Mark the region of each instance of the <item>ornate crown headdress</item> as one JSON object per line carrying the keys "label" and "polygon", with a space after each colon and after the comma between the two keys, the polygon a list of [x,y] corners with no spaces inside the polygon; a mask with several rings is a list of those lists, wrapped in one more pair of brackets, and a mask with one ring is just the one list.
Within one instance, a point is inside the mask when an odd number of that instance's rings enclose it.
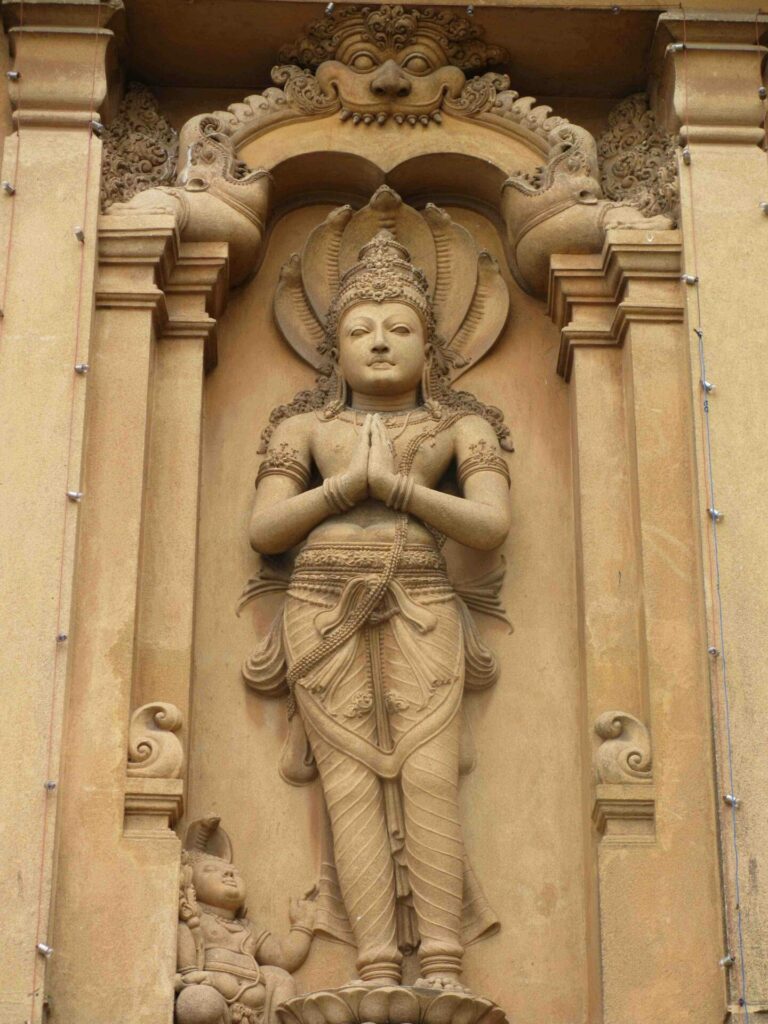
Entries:
{"label": "ornate crown headdress", "polygon": [[331,342],[336,338],[339,320],[346,309],[362,301],[400,301],[412,307],[421,317],[424,322],[428,340],[433,340],[435,326],[433,309],[429,294],[429,285],[423,272],[412,264],[410,254],[405,246],[397,242],[391,231],[382,229],[360,249],[358,262],[345,272],[330,306],[326,319],[326,335]]}

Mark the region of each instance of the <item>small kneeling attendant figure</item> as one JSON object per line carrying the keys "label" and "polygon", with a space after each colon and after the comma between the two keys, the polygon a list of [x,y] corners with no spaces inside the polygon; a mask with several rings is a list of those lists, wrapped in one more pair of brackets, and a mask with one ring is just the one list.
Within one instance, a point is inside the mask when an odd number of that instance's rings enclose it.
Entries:
{"label": "small kneeling attendant figure", "polygon": [[281,941],[245,915],[246,886],[241,874],[231,862],[231,845],[217,818],[211,817],[193,823],[190,827],[182,857],[176,987],[176,1024],[275,1024],[275,1007],[296,994],[291,972],[297,970],[307,957],[312,939],[315,911],[314,904],[308,899],[291,899],[289,913],[291,926],[289,935]]}

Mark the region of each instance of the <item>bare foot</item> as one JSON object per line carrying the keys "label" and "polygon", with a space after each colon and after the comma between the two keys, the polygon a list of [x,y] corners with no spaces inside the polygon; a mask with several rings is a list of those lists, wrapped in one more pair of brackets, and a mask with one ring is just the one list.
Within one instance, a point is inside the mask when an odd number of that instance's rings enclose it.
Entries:
{"label": "bare foot", "polygon": [[450,991],[455,992],[468,993],[469,989],[460,982],[458,974],[445,973],[441,974],[432,974],[421,977],[414,983],[413,988],[423,988],[434,989],[440,991]]}

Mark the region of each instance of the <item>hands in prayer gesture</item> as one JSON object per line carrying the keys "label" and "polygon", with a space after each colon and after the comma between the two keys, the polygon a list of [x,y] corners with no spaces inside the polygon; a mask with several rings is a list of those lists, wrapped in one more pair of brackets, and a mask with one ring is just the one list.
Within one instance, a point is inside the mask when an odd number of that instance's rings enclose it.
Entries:
{"label": "hands in prayer gesture", "polygon": [[394,447],[388,437],[385,425],[378,414],[369,414],[364,421],[359,438],[352,454],[347,471],[342,476],[342,484],[345,492],[353,502],[359,502],[369,496],[385,502],[390,493],[394,482],[395,472],[395,456]]}

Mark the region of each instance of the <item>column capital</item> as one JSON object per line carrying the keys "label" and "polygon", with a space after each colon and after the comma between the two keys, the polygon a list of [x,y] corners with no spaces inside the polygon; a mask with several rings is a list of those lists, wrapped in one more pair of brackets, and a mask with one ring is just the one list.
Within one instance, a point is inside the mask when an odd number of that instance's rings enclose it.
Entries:
{"label": "column capital", "polygon": [[105,100],[109,81],[118,79],[115,35],[123,32],[124,12],[122,0],[66,0],[60,3],[49,0],[25,0],[22,13],[20,0],[2,0],[3,21],[8,32],[14,70],[20,73],[19,79],[8,84],[15,126],[54,128],[85,128],[94,119]]}
{"label": "column capital", "polygon": [[104,215],[99,218],[98,270],[95,293],[97,308],[149,309],[153,315],[157,331],[161,329],[169,319],[164,291],[179,260],[180,242],[174,218],[169,215],[149,215],[129,218]]}
{"label": "column capital", "polygon": [[679,11],[670,11],[659,17],[651,57],[650,91],[657,118],[671,132],[678,132],[682,144],[701,142],[706,143],[760,145],[764,138],[764,109],[759,93],[767,50],[768,32],[768,14],[713,14],[706,13],[684,14]]}
{"label": "column capital", "polygon": [[224,311],[228,296],[228,247],[226,243],[200,242],[181,243],[179,257],[165,288],[168,303],[169,319],[163,331],[163,338],[188,339],[202,339],[204,343],[204,368],[207,373],[217,365],[216,322]]}
{"label": "column capital", "polygon": [[680,276],[681,239],[679,231],[653,231],[630,229],[612,229],[607,232],[602,254],[558,255],[551,258],[549,293],[549,315],[562,332],[557,370],[566,380],[570,380],[575,348],[621,345],[628,327],[631,322],[678,321],[683,319],[684,305]]}

